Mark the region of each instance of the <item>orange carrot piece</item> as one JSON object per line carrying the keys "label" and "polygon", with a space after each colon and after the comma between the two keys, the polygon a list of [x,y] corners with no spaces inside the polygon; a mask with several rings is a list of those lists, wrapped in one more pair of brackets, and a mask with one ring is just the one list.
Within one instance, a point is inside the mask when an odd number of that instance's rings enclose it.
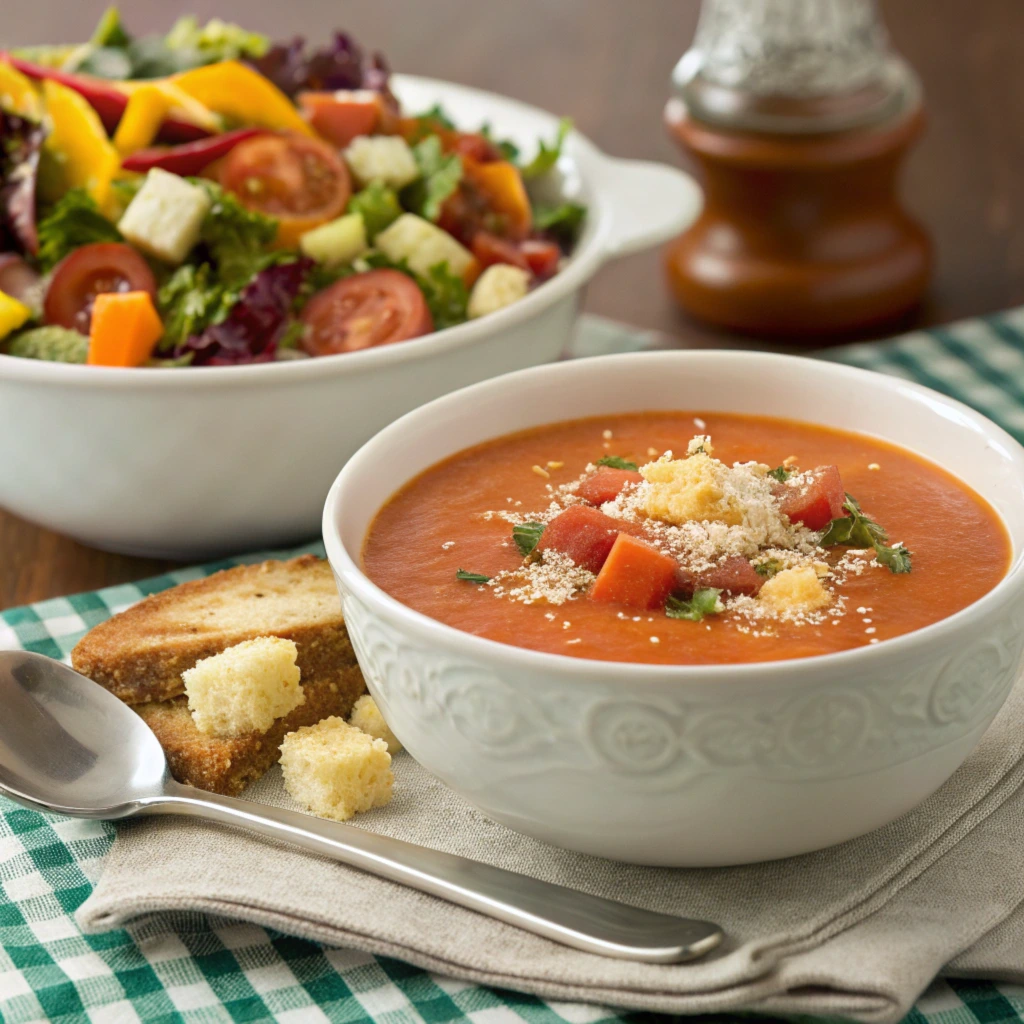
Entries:
{"label": "orange carrot piece", "polygon": [[149,293],[145,291],[118,293],[102,293],[96,296],[93,306],[87,364],[101,366],[138,367],[149,358],[156,343],[163,334],[163,326]]}
{"label": "orange carrot piece", "polygon": [[638,609],[652,609],[663,606],[673,586],[677,565],[675,560],[659,551],[648,543],[620,532],[589,594],[591,600],[606,603],[615,603]]}

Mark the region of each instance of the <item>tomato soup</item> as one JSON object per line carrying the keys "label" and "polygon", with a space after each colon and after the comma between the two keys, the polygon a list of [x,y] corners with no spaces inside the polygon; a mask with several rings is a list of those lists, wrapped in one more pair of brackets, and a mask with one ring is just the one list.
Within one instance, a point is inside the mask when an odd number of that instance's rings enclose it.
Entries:
{"label": "tomato soup", "polygon": [[1004,525],[989,504],[953,475],[909,452],[871,437],[783,419],[716,413],[650,412],[558,423],[508,436],[460,452],[413,479],[380,510],[367,535],[362,560],[368,577],[406,605],[455,628],[511,645],[580,658],[665,664],[741,663],[807,657],[875,644],[941,620],[970,605],[995,586],[1010,567],[1011,547]]}

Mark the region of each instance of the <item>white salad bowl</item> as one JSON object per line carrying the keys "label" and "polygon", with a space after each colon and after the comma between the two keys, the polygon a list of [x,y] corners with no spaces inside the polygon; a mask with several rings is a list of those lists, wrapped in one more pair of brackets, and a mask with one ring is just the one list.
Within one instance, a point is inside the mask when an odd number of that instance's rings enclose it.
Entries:
{"label": "white salad bowl", "polygon": [[[1024,643],[1024,448],[992,422],[949,398],[903,380],[819,361],[767,354],[706,351],[609,356],[523,371],[465,389],[409,414],[377,435],[348,462],[328,495],[323,522],[327,553],[337,579],[349,633],[371,692],[394,732],[415,759],[494,820],[561,847],[630,862],[679,866],[713,866],[757,861],[808,852],[863,834],[907,812],[945,782],[974,748],[1018,677]],[[436,462],[470,445],[552,421],[644,410],[728,411],[779,416],[876,435],[920,454],[956,474],[993,504],[1013,539],[1009,575],[979,601],[940,623],[875,645],[812,658],[754,664],[673,667],[586,660],[516,648],[451,628],[403,605],[372,583],[361,569],[361,548],[375,513],[399,487]],[[970,538],[950,538],[950,558],[970,550]]]}
{"label": "white salad bowl", "polygon": [[[413,408],[455,389],[504,373],[557,359],[569,340],[584,285],[607,259],[665,241],[697,218],[702,194],[689,176],[669,166],[608,158],[581,134],[570,134],[557,169],[558,194],[587,204],[590,216],[565,269],[519,302],[491,315],[411,341],[349,354],[257,365],[159,370],[86,367],[0,356],[0,507],[94,546],[138,555],[196,557],[291,542],[316,535],[324,497],[341,463],[378,430]],[[487,121],[528,155],[557,132],[558,118],[515,101],[462,86],[407,76],[394,76],[394,88],[405,109],[418,112],[440,102],[460,125],[473,129]]]}

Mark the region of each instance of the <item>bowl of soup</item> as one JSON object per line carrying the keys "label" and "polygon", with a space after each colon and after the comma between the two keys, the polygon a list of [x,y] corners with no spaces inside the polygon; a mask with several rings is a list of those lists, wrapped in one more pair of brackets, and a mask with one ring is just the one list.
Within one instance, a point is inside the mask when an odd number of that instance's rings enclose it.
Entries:
{"label": "bowl of soup", "polygon": [[324,508],[324,535],[352,640],[370,689],[393,730],[418,761],[495,821],[564,848],[643,864],[703,866],[743,863],[804,853],[861,835],[904,814],[943,784],[974,748],[1018,677],[1024,646],[1024,449],[998,426],[949,398],[897,378],[808,359],[747,352],[663,352],[601,357],[515,373],[452,394],[403,417],[368,442],[339,474]]}

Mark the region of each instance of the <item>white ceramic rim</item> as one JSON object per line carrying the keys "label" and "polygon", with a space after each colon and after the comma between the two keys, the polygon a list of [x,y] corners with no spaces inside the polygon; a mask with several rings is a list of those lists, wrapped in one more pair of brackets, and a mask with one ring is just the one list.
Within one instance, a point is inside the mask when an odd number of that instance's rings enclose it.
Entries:
{"label": "white ceramic rim", "polygon": [[[472,658],[506,660],[523,670],[544,670],[567,674],[581,680],[620,680],[624,672],[644,682],[663,681],[667,676],[685,682],[748,680],[753,676],[819,678],[822,671],[860,661],[867,668],[883,659],[928,645],[938,633],[968,628],[986,617],[993,606],[1009,599],[1008,590],[1024,590],[1024,547],[1017,546],[1003,517],[982,494],[1011,539],[1011,562],[1006,574],[993,589],[969,606],[932,624],[872,645],[810,657],[772,661],[694,665],[668,665],[578,658],[527,649],[469,633],[432,618],[405,605],[373,583],[348,552],[335,525],[346,480],[368,459],[383,465],[379,451],[408,431],[415,431],[416,422],[473,393],[486,405],[486,391],[516,381],[528,386],[530,380],[556,367],[564,372],[601,361],[646,359],[655,354],[641,352],[592,357],[549,366],[533,367],[475,384],[437,399],[401,417],[365,443],[345,465],[328,493],[323,513],[323,535],[328,561],[356,596],[373,609],[381,605],[404,626],[430,641],[430,634]],[[995,440],[1024,457],[1024,448],[1000,426],[964,404],[914,382],[859,368],[814,359],[814,365],[839,380],[845,377],[868,378],[897,397],[908,391],[924,396],[972,420],[990,440]],[[675,355],[696,361],[755,359],[770,363],[807,363],[806,357],[747,351],[693,350],[674,353],[658,352],[657,356]],[[395,493],[409,481],[402,481],[391,493]]]}
{"label": "white ceramic rim", "polygon": [[[509,328],[533,317],[582,286],[615,251],[611,243],[612,211],[598,190],[588,197],[591,220],[564,268],[516,303],[481,318],[394,345],[329,356],[235,366],[179,367],[168,373],[154,373],[152,369],[92,367],[19,358],[0,354],[0,378],[19,381],[74,384],[89,387],[171,388],[183,385],[219,388],[229,384],[276,383],[287,384],[305,379],[349,375],[431,356],[470,345],[483,336]],[[525,115],[546,120],[553,131],[560,120],[555,115],[519,101],[459,84],[417,76],[394,75],[396,86],[445,90],[519,109]],[[588,165],[611,159],[575,129],[568,136],[562,159],[576,167],[579,156]],[[590,180],[584,172],[580,177],[586,185]]]}

